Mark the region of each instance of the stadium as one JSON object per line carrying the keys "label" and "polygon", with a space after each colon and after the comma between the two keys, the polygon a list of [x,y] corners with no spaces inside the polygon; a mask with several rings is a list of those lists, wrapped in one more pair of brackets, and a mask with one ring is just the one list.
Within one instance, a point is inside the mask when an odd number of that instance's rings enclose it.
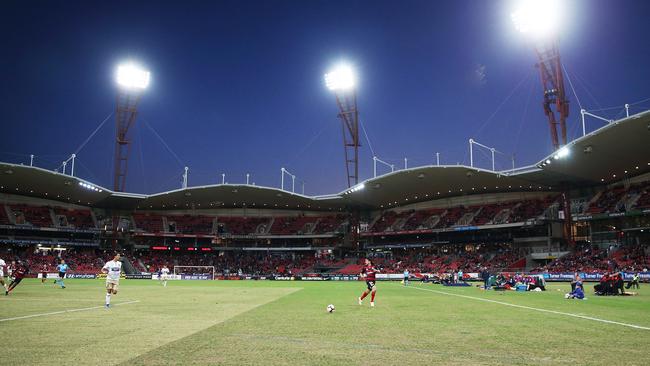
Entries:
{"label": "stadium", "polygon": [[[0,162],[0,257],[8,292],[0,298],[0,327],[7,336],[0,364],[234,365],[471,364],[644,364],[650,321],[650,109],[641,97],[606,112],[576,108],[579,100],[561,61],[558,41],[535,46],[535,88],[544,108],[530,106],[551,130],[551,153],[537,155],[532,164],[497,167],[498,149],[467,136],[468,161],[449,164],[438,160],[415,166],[372,155],[372,164],[359,158],[359,151],[372,146],[358,113],[366,107],[357,102],[357,77],[347,64],[323,74],[334,109],[330,119],[342,127],[346,186],[326,194],[307,195],[292,166],[279,168],[277,186],[251,183],[229,183],[224,173],[217,182],[191,185],[192,169],[185,165],[179,188],[138,194],[127,188],[138,177],[128,171],[134,130],[144,114],[138,108],[147,101],[150,73],[130,63],[117,68],[118,91],[113,113],[71,154],[52,169],[32,154]],[[81,150],[107,122],[113,122],[111,182],[80,172]],[[569,98],[578,132],[568,138]],[[113,294],[110,279],[116,262],[120,262]],[[310,178],[328,181],[325,167],[322,176]]]}

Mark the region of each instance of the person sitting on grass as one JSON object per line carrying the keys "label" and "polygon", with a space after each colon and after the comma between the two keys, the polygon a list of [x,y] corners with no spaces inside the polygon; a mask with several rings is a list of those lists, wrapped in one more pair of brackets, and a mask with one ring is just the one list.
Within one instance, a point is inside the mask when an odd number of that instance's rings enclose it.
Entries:
{"label": "person sitting on grass", "polygon": [[575,271],[573,280],[571,282],[571,290],[574,291],[577,283],[581,283],[582,281],[582,280],[578,272],[576,272]]}
{"label": "person sitting on grass", "polygon": [[600,296],[609,295],[611,294],[611,285],[610,280],[609,273],[606,272],[601,278],[598,284],[597,283],[594,287],[595,294]]}
{"label": "person sitting on grass", "polygon": [[575,287],[571,292],[566,294],[564,298],[571,299],[581,299],[579,300],[585,299],[583,287],[581,282],[576,282]]}
{"label": "person sitting on grass", "polygon": [[623,276],[622,272],[616,272],[614,275],[613,279],[614,295],[625,295],[624,284]]}

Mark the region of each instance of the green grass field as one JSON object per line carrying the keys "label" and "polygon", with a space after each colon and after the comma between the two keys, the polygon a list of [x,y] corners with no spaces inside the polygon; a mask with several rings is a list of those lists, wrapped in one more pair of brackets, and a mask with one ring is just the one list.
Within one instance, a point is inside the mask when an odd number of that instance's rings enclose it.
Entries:
{"label": "green grass field", "polygon": [[[448,288],[437,285],[413,283],[410,289],[396,283],[380,283],[375,308],[357,305],[356,298],[364,288],[363,282],[175,281],[164,288],[152,280],[122,280],[119,294],[113,298],[112,310],[101,309],[104,298],[103,282],[99,280],[66,280],[68,288],[62,290],[36,280],[26,280],[9,296],[0,298],[0,333],[3,338],[0,365],[288,365],[344,365],[505,364],[603,364],[647,364],[650,341],[650,285],[642,285],[637,297],[596,297],[590,294],[587,301],[566,300],[562,297],[569,284],[550,285],[546,293],[485,292],[475,288]],[[336,312],[330,315],[324,310],[330,302],[336,306]]]}

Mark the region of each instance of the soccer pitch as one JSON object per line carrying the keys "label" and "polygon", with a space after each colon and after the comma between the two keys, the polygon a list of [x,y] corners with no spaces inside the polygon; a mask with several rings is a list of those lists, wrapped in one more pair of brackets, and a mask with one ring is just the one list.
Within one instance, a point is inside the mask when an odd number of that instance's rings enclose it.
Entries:
{"label": "soccer pitch", "polygon": [[[637,297],[594,297],[589,285],[587,301],[563,299],[569,284],[551,284],[545,293],[487,292],[474,288],[449,288],[438,285],[414,283],[408,289],[397,283],[379,282],[375,308],[370,308],[368,299],[359,307],[356,299],[366,286],[363,282],[197,281],[173,281],[165,288],[155,281],[122,279],[119,294],[113,297],[113,309],[103,310],[104,290],[101,280],[66,280],[67,289],[54,288],[51,281],[44,285],[31,278],[21,283],[11,295],[0,297],[0,331],[3,335],[1,365],[185,365],[337,365],[508,364],[647,364],[650,329],[650,285],[643,284]],[[328,304],[334,304],[337,310],[331,314],[325,311]]]}

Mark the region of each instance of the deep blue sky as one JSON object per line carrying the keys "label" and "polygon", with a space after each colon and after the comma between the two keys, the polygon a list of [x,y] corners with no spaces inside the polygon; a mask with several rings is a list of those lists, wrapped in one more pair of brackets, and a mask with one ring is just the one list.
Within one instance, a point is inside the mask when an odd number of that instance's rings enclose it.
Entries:
{"label": "deep blue sky", "polygon": [[[135,59],[150,68],[153,82],[142,99],[134,139],[127,188],[134,192],[155,192],[179,187],[182,165],[165,148],[146,125],[152,126],[190,170],[190,185],[217,183],[223,171],[231,183],[244,182],[247,171],[258,185],[279,186],[282,165],[306,182],[306,194],[338,193],[346,186],[340,125],[333,96],[324,88],[322,74],[340,59],[355,64],[360,77],[359,109],[377,156],[400,165],[407,156],[411,165],[431,164],[438,150],[444,164],[468,163],[467,141],[469,137],[509,154],[516,153],[517,166],[532,164],[551,151],[549,132],[541,107],[541,88],[531,44],[514,32],[509,18],[511,1],[185,1],[181,2],[9,1],[3,2],[0,23],[3,40],[0,93],[0,161],[28,162],[30,153],[37,154],[36,165],[53,169],[82,143],[115,106],[114,67],[120,60]],[[561,54],[583,107],[590,109],[618,106],[650,97],[648,0],[571,0],[570,21],[561,38]],[[114,120],[110,120],[79,154],[78,176],[111,188]],[[372,156],[364,138],[361,153],[361,177],[372,175]],[[570,131],[576,137],[579,107],[568,84],[571,104]],[[489,161],[478,152],[479,165],[489,167]],[[509,157],[502,157],[497,167],[509,167]],[[601,113],[613,117],[620,111],[613,109]],[[650,101],[636,106],[650,108]]]}

